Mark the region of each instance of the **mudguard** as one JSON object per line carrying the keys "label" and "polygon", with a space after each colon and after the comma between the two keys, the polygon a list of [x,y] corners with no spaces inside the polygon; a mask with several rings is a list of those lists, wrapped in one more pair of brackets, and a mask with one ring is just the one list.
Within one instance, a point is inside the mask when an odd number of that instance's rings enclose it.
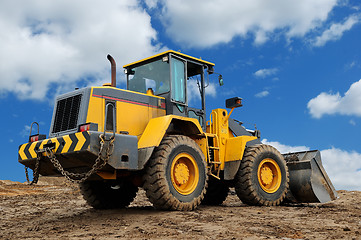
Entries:
{"label": "mudguard", "polygon": [[[153,152],[154,148],[158,146],[167,132],[180,132],[184,135],[196,135],[201,136],[204,134],[198,120],[192,118],[184,117],[173,115],[168,115],[160,117],[151,119],[143,133],[138,142],[138,146],[139,164],[138,162],[139,169],[143,169],[145,165],[150,158]],[[202,150],[205,155],[206,153],[202,148]]]}

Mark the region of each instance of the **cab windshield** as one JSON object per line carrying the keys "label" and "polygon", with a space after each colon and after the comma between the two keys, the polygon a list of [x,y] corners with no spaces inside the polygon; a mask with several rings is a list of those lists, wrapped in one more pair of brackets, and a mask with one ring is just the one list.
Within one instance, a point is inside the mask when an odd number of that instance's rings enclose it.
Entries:
{"label": "cab windshield", "polygon": [[167,62],[163,62],[161,58],[160,60],[152,62],[133,68],[128,73],[128,90],[144,93],[150,88],[152,89],[155,95],[166,93],[170,91],[170,84],[169,80],[170,76],[169,63]]}

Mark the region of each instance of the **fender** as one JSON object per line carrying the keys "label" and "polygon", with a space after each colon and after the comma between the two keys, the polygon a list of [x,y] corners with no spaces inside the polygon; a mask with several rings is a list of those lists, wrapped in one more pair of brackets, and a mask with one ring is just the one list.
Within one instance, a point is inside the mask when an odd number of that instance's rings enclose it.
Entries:
{"label": "fender", "polygon": [[233,180],[239,168],[246,146],[251,142],[257,140],[257,137],[251,136],[238,136],[240,137],[236,137],[228,139],[227,140],[225,155],[224,176],[225,181],[226,180]]}
{"label": "fender", "polygon": [[193,135],[198,135],[198,137],[205,137],[205,135],[198,121],[198,120],[192,118],[184,117],[173,115],[167,115],[160,117],[151,119],[147,125],[145,129],[138,142],[138,165],[139,169],[143,169],[145,165],[151,156],[155,147],[158,147],[164,136],[169,133],[174,133],[186,135],[190,136]]}
{"label": "fender", "polygon": [[261,144],[258,134],[252,134],[248,131],[242,126],[233,119],[230,118],[228,121],[230,130],[236,137],[228,139],[226,149],[225,155],[224,176],[224,180],[233,180],[239,168],[241,160],[242,160],[245,148],[257,144]]}

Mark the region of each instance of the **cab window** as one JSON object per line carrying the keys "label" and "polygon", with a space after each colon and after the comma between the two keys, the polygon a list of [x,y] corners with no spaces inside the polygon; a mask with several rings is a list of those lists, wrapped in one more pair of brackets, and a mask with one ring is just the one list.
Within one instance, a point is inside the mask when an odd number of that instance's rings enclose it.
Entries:
{"label": "cab window", "polygon": [[151,88],[156,96],[170,91],[169,74],[170,76],[169,69],[169,62],[163,62],[161,59],[156,61],[152,62],[133,68],[128,74],[128,90],[144,93],[146,93],[147,89]]}
{"label": "cab window", "polygon": [[185,66],[184,62],[175,58],[173,58],[171,62],[172,62],[172,74],[171,78],[172,80],[172,100],[173,100],[180,103],[186,103],[186,99],[185,94],[186,94],[185,89],[186,85],[185,84]]}

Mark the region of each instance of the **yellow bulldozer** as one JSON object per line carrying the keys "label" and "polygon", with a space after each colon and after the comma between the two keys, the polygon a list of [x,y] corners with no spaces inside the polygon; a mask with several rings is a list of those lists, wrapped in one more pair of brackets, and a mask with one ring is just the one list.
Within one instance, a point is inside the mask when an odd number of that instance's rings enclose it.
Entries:
{"label": "yellow bulldozer", "polygon": [[[272,206],[279,205],[286,200],[296,202],[327,202],[337,198],[337,194],[322,165],[319,151],[312,151],[282,154],[272,146],[261,144],[259,130],[248,130],[238,121],[229,117],[233,110],[242,106],[242,99],[238,97],[227,99],[225,103],[227,109],[213,109],[206,120],[205,90],[208,84],[209,75],[215,74],[213,63],[178,52],[170,50],[124,66],[127,83],[127,90],[116,88],[116,64],[113,58],[108,55],[111,66],[111,83],[96,87],[87,87],[57,96],[48,138],[43,134],[39,134],[39,126],[36,122],[31,125],[29,141],[19,146],[18,161],[34,171],[31,184],[35,184],[40,176],[64,176],[69,180],[79,184],[84,198],[91,207],[101,209],[126,207],[133,201],[140,186],[156,209],[179,210],[192,210],[201,204],[212,205],[220,205],[226,198],[230,188],[234,187],[237,195],[242,202],[249,205]],[[190,96],[191,92],[187,86],[193,80],[198,89],[199,96]],[[199,107],[192,107],[188,104],[191,97],[199,99]],[[37,134],[32,134],[33,128],[37,124]],[[223,79],[219,74],[219,83],[223,85]]]}

